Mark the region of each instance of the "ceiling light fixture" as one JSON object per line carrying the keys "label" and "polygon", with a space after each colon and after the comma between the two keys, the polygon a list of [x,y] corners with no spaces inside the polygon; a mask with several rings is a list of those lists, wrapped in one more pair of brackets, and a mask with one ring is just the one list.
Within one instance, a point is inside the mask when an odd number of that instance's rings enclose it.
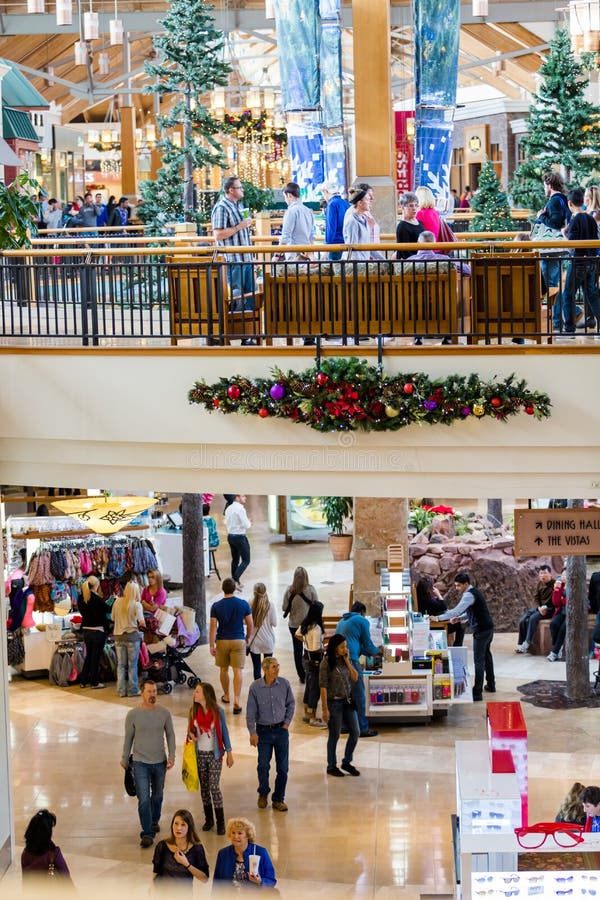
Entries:
{"label": "ceiling light fixture", "polygon": [[53,502],[52,506],[82,523],[85,527],[99,534],[113,534],[130,525],[135,518],[155,504],[158,500],[145,496],[132,496],[112,497],[106,493],[102,496],[82,497]]}
{"label": "ceiling light fixture", "polygon": [[56,0],[56,16],[57,26],[68,26],[72,25],[72,0]]}
{"label": "ceiling light fixture", "polygon": [[124,35],[124,29],[123,22],[118,16],[117,0],[115,0],[115,18],[109,21],[110,46],[123,45]]}

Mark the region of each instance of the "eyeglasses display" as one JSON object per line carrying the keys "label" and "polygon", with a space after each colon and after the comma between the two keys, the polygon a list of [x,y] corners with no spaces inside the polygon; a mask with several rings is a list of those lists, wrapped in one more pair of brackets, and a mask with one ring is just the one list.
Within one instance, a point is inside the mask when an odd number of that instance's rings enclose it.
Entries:
{"label": "eyeglasses display", "polygon": [[461,830],[474,834],[484,834],[511,833],[521,820],[521,809],[520,802],[502,798],[495,799],[483,798],[478,801],[474,800],[463,801],[463,806],[461,820]]}
{"label": "eyeglasses display", "polygon": [[491,900],[507,897],[525,898],[530,897],[543,898],[575,898],[600,896],[600,876],[596,873],[577,871],[546,871],[544,872],[525,872],[473,873],[471,877],[471,893],[473,898],[481,897]]}
{"label": "eyeglasses display", "polygon": [[539,823],[514,829],[519,845],[525,849],[537,849],[545,843],[548,837],[559,847],[568,849],[575,846],[583,841],[583,826],[572,823],[562,822],[558,823]]}

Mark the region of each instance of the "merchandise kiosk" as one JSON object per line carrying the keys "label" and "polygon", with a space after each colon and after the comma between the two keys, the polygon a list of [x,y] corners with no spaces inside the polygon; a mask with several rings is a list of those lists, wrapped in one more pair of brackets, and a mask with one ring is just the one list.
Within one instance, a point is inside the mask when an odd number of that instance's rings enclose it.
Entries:
{"label": "merchandise kiosk", "polygon": [[377,645],[384,644],[381,663],[365,668],[366,712],[369,719],[396,721],[417,718],[430,718],[438,714],[445,714],[451,704],[471,702],[472,696],[468,675],[468,649],[463,647],[448,647],[445,629],[430,629],[428,617],[413,612],[409,570],[384,568],[381,573],[380,601],[382,615],[371,620],[372,641]]}

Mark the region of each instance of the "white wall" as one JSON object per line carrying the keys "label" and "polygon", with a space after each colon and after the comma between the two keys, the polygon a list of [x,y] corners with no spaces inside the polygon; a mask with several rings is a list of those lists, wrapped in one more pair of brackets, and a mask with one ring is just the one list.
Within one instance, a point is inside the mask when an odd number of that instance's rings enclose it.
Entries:
{"label": "white wall", "polygon": [[157,351],[16,351],[0,349],[0,483],[72,486],[100,485],[107,488],[228,491],[240,487],[247,493],[351,493],[364,496],[581,497],[600,496],[600,427],[595,386],[600,383],[600,356],[595,349],[570,352],[548,348],[548,352],[445,353],[421,352],[385,357],[385,369],[391,372],[425,371],[438,376],[476,371],[481,377],[505,376],[516,371],[532,388],[549,392],[554,405],[552,419],[540,422],[524,414],[505,423],[471,418],[453,426],[414,426],[394,433],[376,434],[349,433],[323,434],[291,422],[212,413],[188,404],[187,391],[203,375],[209,382],[230,374],[268,375],[271,366],[301,369],[313,364],[309,354],[245,355],[239,352]]}

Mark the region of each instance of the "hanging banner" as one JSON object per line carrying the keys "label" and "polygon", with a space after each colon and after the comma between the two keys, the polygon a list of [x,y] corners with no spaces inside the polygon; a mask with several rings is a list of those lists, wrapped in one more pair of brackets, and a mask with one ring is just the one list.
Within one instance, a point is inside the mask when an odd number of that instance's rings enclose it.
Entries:
{"label": "hanging banner", "polygon": [[424,109],[420,111],[420,119],[417,118],[414,157],[414,167],[415,171],[414,180],[415,186],[425,186],[430,188],[436,198],[448,196],[450,185],[450,173],[454,122],[444,120],[444,111]]}
{"label": "hanging banner", "polygon": [[275,6],[276,30],[282,89],[282,104],[284,112],[318,109],[320,104],[320,85],[318,64],[320,49],[320,24],[318,14],[318,0],[280,0]]}
{"label": "hanging banner", "polygon": [[341,30],[338,22],[322,22],[321,34],[320,72],[321,88],[322,123],[324,128],[333,128],[341,126],[343,122],[341,47]]}
{"label": "hanging banner", "polygon": [[[414,143],[415,115],[413,111],[395,111],[395,128],[396,182],[396,188],[399,195],[407,191],[412,191],[414,186]],[[412,127],[411,133],[409,135],[409,122]]]}
{"label": "hanging banner", "polygon": [[288,123],[287,127],[289,151],[291,159],[292,179],[299,185],[304,199],[311,200],[321,196],[318,189],[324,180],[323,139],[320,123],[316,122],[304,122],[302,123]]}
{"label": "hanging banner", "polygon": [[414,0],[415,40],[416,124],[415,169],[415,184],[429,187],[436,196],[447,193],[449,189],[449,178],[452,147],[453,119],[456,102],[460,24],[460,0]]}
{"label": "hanging banner", "polygon": [[344,194],[347,182],[346,175],[346,149],[344,139],[343,131],[339,130],[337,134],[323,134],[323,141],[324,169],[324,181],[332,179],[336,183]]}

